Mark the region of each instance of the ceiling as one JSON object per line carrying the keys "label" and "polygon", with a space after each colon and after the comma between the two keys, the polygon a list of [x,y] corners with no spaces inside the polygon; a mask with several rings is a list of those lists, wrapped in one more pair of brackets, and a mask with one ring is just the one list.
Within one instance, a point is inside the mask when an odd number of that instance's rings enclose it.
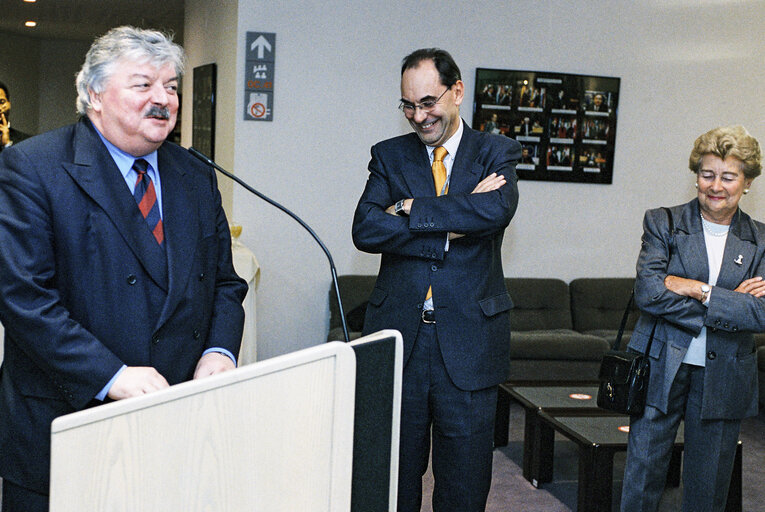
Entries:
{"label": "ceiling", "polygon": [[[0,0],[0,32],[10,32],[24,36],[51,39],[91,40],[116,26],[128,24],[145,28],[154,28],[175,34],[175,42],[183,42],[184,0],[38,0],[34,3],[28,3],[21,0]],[[25,27],[24,22],[31,19],[37,21],[38,25],[34,28]]]}

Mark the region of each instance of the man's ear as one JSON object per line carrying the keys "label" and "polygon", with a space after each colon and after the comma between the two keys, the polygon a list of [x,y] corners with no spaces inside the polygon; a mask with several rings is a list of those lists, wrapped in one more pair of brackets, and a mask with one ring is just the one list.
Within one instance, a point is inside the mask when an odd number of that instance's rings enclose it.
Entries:
{"label": "man's ear", "polygon": [[454,89],[455,103],[458,107],[460,105],[464,99],[464,84],[460,79],[452,86]]}
{"label": "man's ear", "polygon": [[90,88],[88,88],[88,92],[90,100],[91,109],[99,113],[101,109],[101,94],[97,93]]}

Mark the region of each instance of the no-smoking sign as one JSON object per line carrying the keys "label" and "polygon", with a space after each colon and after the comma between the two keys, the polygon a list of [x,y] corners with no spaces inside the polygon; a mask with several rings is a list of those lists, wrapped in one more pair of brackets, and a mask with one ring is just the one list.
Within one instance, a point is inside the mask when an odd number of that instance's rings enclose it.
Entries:
{"label": "no-smoking sign", "polygon": [[271,111],[270,107],[272,100],[272,92],[257,92],[247,91],[246,108],[246,115],[245,119],[256,120],[271,120]]}
{"label": "no-smoking sign", "polygon": [[261,103],[255,103],[251,106],[250,111],[250,113],[253,117],[258,118],[263,117],[266,113],[266,106]]}

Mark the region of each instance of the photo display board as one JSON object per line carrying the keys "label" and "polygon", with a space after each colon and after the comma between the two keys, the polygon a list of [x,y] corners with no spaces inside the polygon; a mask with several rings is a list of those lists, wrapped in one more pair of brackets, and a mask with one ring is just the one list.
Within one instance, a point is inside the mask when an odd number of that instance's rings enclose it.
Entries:
{"label": "photo display board", "polygon": [[193,87],[192,146],[210,158],[215,159],[215,113],[217,68],[215,63],[205,65],[193,68]]}
{"label": "photo display board", "polygon": [[522,144],[522,155],[516,168],[519,179],[611,184],[612,180],[620,78],[544,72],[478,68],[476,72],[476,88],[474,98],[473,129],[508,136]]}

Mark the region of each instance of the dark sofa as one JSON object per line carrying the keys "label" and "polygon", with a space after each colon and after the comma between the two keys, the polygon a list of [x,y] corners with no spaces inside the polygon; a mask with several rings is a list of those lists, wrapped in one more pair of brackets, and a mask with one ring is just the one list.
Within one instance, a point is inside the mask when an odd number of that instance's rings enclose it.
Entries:
{"label": "dark sofa", "polygon": [[[597,380],[600,361],[614,340],[634,282],[632,278],[587,278],[575,279],[569,285],[560,279],[548,278],[506,278],[506,285],[515,305],[511,312],[510,381],[518,383],[565,382],[593,382]],[[635,307],[629,317],[622,343],[627,341],[638,316]]]}
{"label": "dark sofa", "polygon": [[[595,381],[603,353],[609,349],[609,340],[614,338],[634,280],[627,278],[597,279],[576,279],[570,285],[559,279],[547,278],[506,278],[506,285],[515,306],[510,312],[512,333],[510,351],[511,367],[510,380],[516,382],[569,381]],[[351,339],[358,338],[362,327],[366,301],[374,286],[374,276],[358,275],[345,275],[338,278]],[[339,309],[333,291],[330,289],[330,326],[328,340],[343,340]],[[634,324],[637,314],[630,316],[629,330]]]}
{"label": "dark sofa", "polygon": [[[597,380],[600,361],[615,339],[634,282],[634,278],[587,278],[573,279],[570,283],[554,278],[506,278],[506,285],[514,304],[511,311],[510,382],[527,384],[561,382],[593,382]],[[374,286],[375,276],[363,275],[343,275],[338,280],[351,338],[360,337],[366,302]],[[333,290],[330,290],[330,328],[327,340],[343,340],[339,311]],[[760,402],[765,409],[765,334],[755,335],[758,348]],[[626,345],[639,313],[633,304],[622,341],[622,348]]]}

